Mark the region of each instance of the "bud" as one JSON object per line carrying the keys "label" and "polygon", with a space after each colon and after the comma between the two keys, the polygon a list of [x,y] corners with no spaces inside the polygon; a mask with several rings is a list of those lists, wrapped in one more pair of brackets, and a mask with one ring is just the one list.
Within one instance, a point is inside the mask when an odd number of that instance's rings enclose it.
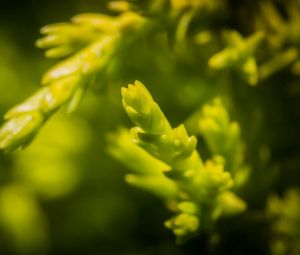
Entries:
{"label": "bud", "polygon": [[177,151],[181,154],[187,157],[191,155],[192,153],[196,148],[197,143],[197,139],[193,136],[189,137],[186,130],[185,126],[182,124],[177,127],[178,128],[173,129],[173,133],[174,135],[173,137],[174,141],[174,145],[175,151]]}
{"label": "bud", "polygon": [[233,181],[230,173],[225,171],[224,168],[224,164],[215,160],[207,160],[205,163],[203,170],[203,180],[203,184],[207,191],[206,192],[207,194],[214,195],[219,192],[221,192],[228,189],[232,187],[234,183],[234,181]]}
{"label": "bud", "polygon": [[194,215],[186,213],[180,213],[180,214],[176,216],[165,222],[165,226],[170,229],[173,230],[174,234],[179,237],[185,236],[189,234],[191,234],[195,232],[199,229],[199,219]]}
{"label": "bud", "polygon": [[148,91],[143,84],[137,81],[133,84],[129,84],[127,88],[122,87],[121,92],[123,97],[122,102],[125,110],[134,124],[138,126],[147,133],[160,135],[171,132],[171,127],[169,123],[163,113]]}
{"label": "bud", "polygon": [[247,207],[246,203],[238,197],[233,193],[229,191],[221,193],[218,197],[217,202],[218,204],[213,214],[213,218],[217,219],[220,216],[230,216],[243,212]]}
{"label": "bud", "polygon": [[198,210],[198,209],[195,203],[189,201],[185,201],[178,204],[178,206],[179,210],[186,213],[192,214],[196,214]]}

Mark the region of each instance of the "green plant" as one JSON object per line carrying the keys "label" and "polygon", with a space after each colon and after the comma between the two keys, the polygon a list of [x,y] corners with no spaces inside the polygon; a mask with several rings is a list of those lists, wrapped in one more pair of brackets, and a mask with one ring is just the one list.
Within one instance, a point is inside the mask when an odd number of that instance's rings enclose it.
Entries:
{"label": "green plant", "polygon": [[[292,186],[298,186],[299,156],[299,49],[300,35],[298,27],[300,10],[298,1],[271,0],[238,2],[230,0],[181,0],[125,1],[107,1],[107,8],[101,13],[85,13],[74,16],[70,22],[48,25],[40,29],[43,37],[36,42],[36,46],[45,50],[45,57],[60,60],[42,76],[40,88],[25,100],[9,110],[4,116],[4,122],[0,130],[0,149],[8,153],[28,146],[51,118],[63,107],[70,113],[79,108],[80,122],[74,116],[67,120],[59,114],[27,151],[13,153],[12,167],[0,158],[0,165],[12,169],[13,177],[3,178],[4,187],[0,189],[0,218],[6,231],[11,234],[20,251],[43,253],[48,247],[46,218],[38,201],[59,199],[73,192],[87,173],[81,175],[78,164],[89,169],[94,162],[109,172],[108,177],[123,165],[114,165],[106,154],[98,161],[98,151],[103,150],[122,163],[130,173],[125,175],[125,182],[158,196],[168,209],[164,225],[173,232],[179,244],[185,245],[196,238],[206,240],[207,247],[192,250],[216,254],[227,254],[228,245],[239,235],[246,238],[231,254],[252,253],[247,238],[256,241],[262,255],[267,249],[273,255],[298,254],[299,247],[299,192]],[[124,126],[121,103],[134,126],[131,130]],[[39,223],[28,238],[22,234],[22,228],[28,228],[35,220]],[[12,81],[0,60],[0,79]],[[11,201],[18,201],[21,213],[9,214],[13,207]],[[125,223],[127,215],[120,214],[108,219],[121,218]],[[99,219],[91,216],[91,226]],[[86,94],[82,109],[78,106]],[[19,193],[25,193],[24,198],[18,198]],[[277,198],[285,191],[283,199]],[[117,182],[106,176],[109,182]],[[44,171],[41,175],[40,163]],[[120,208],[112,204],[111,208]]]}
{"label": "green plant", "polygon": [[[143,163],[138,166],[131,166],[134,171],[137,167],[140,173],[136,175],[128,175],[126,179],[129,183],[148,189],[154,193],[158,193],[171,204],[176,215],[169,220],[165,222],[166,227],[172,229],[175,235],[181,238],[193,234],[201,229],[209,229],[215,220],[224,215],[233,215],[246,209],[246,204],[230,190],[234,185],[234,180],[230,173],[224,170],[226,159],[220,154],[214,153],[214,158],[203,162],[196,148],[197,140],[194,136],[189,137],[183,124],[173,129],[164,115],[147,90],[140,82],[136,81],[134,85],[129,84],[127,88],[122,88],[123,106],[136,127],[130,130],[132,138],[122,139],[126,135],[122,132],[113,137],[114,146],[110,147],[110,152],[126,164],[130,166],[132,159]],[[233,136],[227,136],[223,139],[218,139],[221,132],[228,131],[217,127],[229,124],[228,116],[218,100],[217,110],[210,106],[204,108],[204,117],[200,120],[199,127],[206,131],[206,136],[216,148],[220,149],[218,142],[229,140],[229,145],[235,142],[238,131],[237,125],[230,125],[229,134],[233,132]],[[145,149],[138,154],[130,148],[134,146],[131,142]],[[158,161],[166,164],[156,169],[152,162]],[[235,152],[230,146],[224,150],[229,150],[229,155]],[[144,156],[145,152],[151,154],[155,159]],[[123,156],[129,153],[133,153],[129,158]]]}

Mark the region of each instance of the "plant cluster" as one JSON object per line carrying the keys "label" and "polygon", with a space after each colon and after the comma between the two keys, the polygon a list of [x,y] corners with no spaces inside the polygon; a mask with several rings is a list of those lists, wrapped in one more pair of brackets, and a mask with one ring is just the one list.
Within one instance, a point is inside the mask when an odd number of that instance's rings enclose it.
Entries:
{"label": "plant cluster", "polygon": [[[49,25],[40,29],[43,37],[36,42],[37,47],[45,49],[45,57],[61,60],[47,71],[41,79],[42,86],[31,96],[7,112],[4,117],[5,121],[0,130],[0,148],[8,152],[28,146],[49,118],[65,105],[69,113],[77,108],[88,88],[100,83],[104,92],[126,83],[136,75],[136,82],[121,88],[122,104],[134,127],[129,129],[122,126],[117,131],[104,134],[107,138],[107,150],[111,156],[125,165],[131,172],[125,176],[126,182],[160,197],[172,215],[163,224],[173,232],[179,243],[184,243],[197,235],[208,234],[213,245],[221,244],[225,232],[221,223],[236,219],[241,226],[257,214],[266,224],[270,253],[274,255],[299,254],[300,200],[299,192],[291,186],[299,185],[298,179],[280,184],[280,176],[289,175],[288,162],[299,162],[298,132],[293,132],[284,140],[286,130],[273,128],[273,124],[284,119],[283,123],[291,123],[300,114],[292,105],[281,100],[282,87],[288,84],[291,97],[300,97],[294,88],[300,73],[300,31],[299,27],[300,8],[299,1],[270,0],[245,2],[209,0],[176,0],[130,1],[108,1],[106,12],[100,13],[85,13],[74,16],[70,22]],[[4,217],[10,220],[9,214],[11,204],[5,203]],[[8,197],[14,193],[9,189],[3,193]],[[144,77],[149,86],[149,90],[142,84]],[[285,151],[292,152],[286,157],[280,156]],[[156,102],[149,91],[154,91]],[[298,119],[293,126],[299,127]],[[282,199],[278,196],[286,191]],[[165,109],[166,117],[161,108]]]}

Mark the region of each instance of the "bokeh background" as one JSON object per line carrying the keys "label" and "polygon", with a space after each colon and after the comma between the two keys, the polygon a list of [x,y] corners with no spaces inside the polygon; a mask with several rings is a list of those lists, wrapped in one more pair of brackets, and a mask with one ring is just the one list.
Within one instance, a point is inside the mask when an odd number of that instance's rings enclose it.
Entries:
{"label": "bokeh background", "polygon": [[[0,151],[0,254],[62,254],[149,255],[170,254],[174,255],[195,254],[268,254],[268,233],[266,223],[257,212],[264,209],[267,196],[273,192],[280,194],[289,187],[299,186],[300,152],[300,107],[299,103],[300,89],[299,79],[284,69],[265,81],[257,88],[250,87],[237,77],[231,78],[216,75],[208,79],[202,76],[207,57],[213,49],[208,44],[195,55],[190,48],[178,47],[172,56],[161,45],[156,38],[142,38],[136,45],[125,51],[119,61],[118,77],[99,77],[88,92],[77,111],[68,116],[63,108],[48,122],[31,145],[24,150],[6,154]],[[206,233],[181,246],[176,246],[173,235],[161,224],[170,216],[162,201],[126,184],[122,178],[128,170],[107,153],[107,135],[121,126],[132,126],[121,106],[120,87],[139,79],[147,86],[174,126],[186,120],[193,111],[216,96],[224,97],[233,118],[240,122],[248,149],[247,159],[255,171],[249,184],[242,193],[253,213],[223,222],[217,227],[227,236],[213,251],[207,244]],[[0,113],[1,117],[11,107],[31,94],[39,87],[42,74],[57,61],[44,58],[42,50],[35,48],[34,43],[39,37],[39,29],[47,24],[68,20],[79,12],[106,12],[104,0],[66,0],[62,1],[46,0],[7,0],[1,2],[0,13]],[[222,20],[224,26],[237,29],[246,34],[250,31],[245,16],[239,14],[240,3],[232,1],[230,15]],[[252,1],[243,1],[245,6]]]}

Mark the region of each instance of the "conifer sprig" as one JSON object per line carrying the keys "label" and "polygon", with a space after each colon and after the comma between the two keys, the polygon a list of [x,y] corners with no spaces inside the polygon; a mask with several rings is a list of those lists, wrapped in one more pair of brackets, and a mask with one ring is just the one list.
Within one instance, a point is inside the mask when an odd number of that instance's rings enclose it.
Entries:
{"label": "conifer sprig", "polygon": [[20,147],[24,147],[29,144],[49,117],[56,111],[64,105],[68,103],[68,111],[72,111],[76,109],[87,87],[100,72],[104,73],[118,48],[121,39],[126,37],[127,33],[133,30],[140,29],[145,24],[145,20],[138,14],[131,12],[125,12],[116,17],[111,17],[106,15],[94,14],[83,14],[76,16],[72,19],[73,23],[62,23],[46,26],[40,31],[46,36],[36,42],[39,47],[47,49],[46,56],[54,58],[67,56],[73,54],[48,70],[44,75],[41,82],[43,86],[32,96],[23,102],[9,110],[5,117],[5,122],[0,130],[0,149],[7,151],[15,150]]}
{"label": "conifer sprig", "polygon": [[264,36],[263,32],[258,32],[252,35],[245,39],[236,31],[231,31],[225,34],[226,39],[228,42],[228,47],[212,56],[209,60],[209,67],[216,69],[223,69],[230,68],[238,71],[239,75],[247,82],[251,85],[256,85],[258,81],[257,64],[254,55],[255,52],[262,40]]}
{"label": "conifer sprig", "polygon": [[[159,179],[156,179],[157,185],[153,186],[153,181],[144,179],[144,182],[139,182],[139,186],[144,189],[152,183],[152,194],[156,188],[156,194],[161,189],[158,184],[163,180],[167,179],[173,183],[177,190],[177,196],[173,197],[175,204],[171,209],[176,215],[165,223],[166,227],[172,229],[174,233],[180,240],[194,234],[202,229],[210,228],[219,217],[227,215],[231,215],[242,212],[246,208],[246,204],[230,190],[234,185],[234,181],[229,172],[225,171],[223,158],[218,156],[203,163],[201,157],[196,149],[197,139],[193,136],[189,136],[183,124],[173,129],[158,105],[153,99],[149,92],[141,82],[137,81],[133,84],[129,84],[127,88],[122,88],[123,105],[125,110],[132,121],[136,126],[131,131],[131,139],[122,142],[122,136],[118,135],[110,142],[114,144],[118,143],[118,146],[110,146],[110,150],[111,154],[123,162],[133,170],[135,169],[124,155],[134,153],[130,148],[135,144],[143,148],[143,155],[150,154],[148,157],[164,162],[165,167],[159,169],[160,175]],[[149,167],[139,167],[139,171],[149,174]],[[138,162],[144,161],[140,154],[135,153],[134,158],[138,158]],[[158,172],[154,165],[146,164],[153,167],[153,174]],[[120,147],[123,148],[120,152]],[[127,148],[126,153],[124,148]]]}

